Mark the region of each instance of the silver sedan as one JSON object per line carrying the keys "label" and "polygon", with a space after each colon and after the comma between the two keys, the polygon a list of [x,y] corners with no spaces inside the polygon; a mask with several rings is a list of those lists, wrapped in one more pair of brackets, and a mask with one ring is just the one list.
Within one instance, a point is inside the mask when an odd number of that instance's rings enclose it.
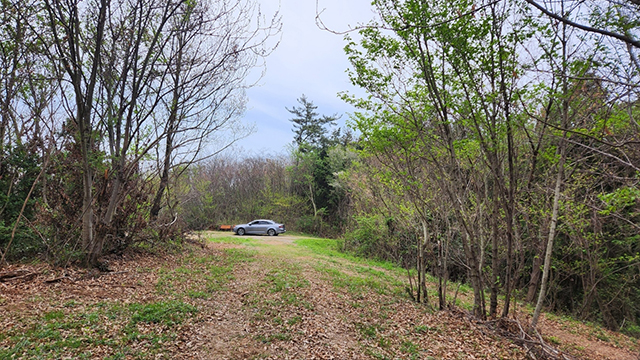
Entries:
{"label": "silver sedan", "polygon": [[280,224],[271,220],[259,219],[253,221],[246,224],[234,225],[233,230],[236,234],[241,236],[247,234],[265,234],[271,236],[277,235],[286,232],[284,224]]}

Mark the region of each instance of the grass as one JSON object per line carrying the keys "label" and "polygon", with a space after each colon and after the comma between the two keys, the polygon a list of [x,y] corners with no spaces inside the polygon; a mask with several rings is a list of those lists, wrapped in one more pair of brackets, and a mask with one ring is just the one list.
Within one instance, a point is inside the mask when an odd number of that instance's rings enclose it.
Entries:
{"label": "grass", "polygon": [[556,345],[560,345],[561,343],[561,342],[558,337],[553,336],[550,336],[546,337],[546,339],[549,343]]}
{"label": "grass", "polygon": [[[254,313],[253,318],[258,322],[267,321],[281,329],[283,333],[288,333],[294,326],[303,320],[298,314],[302,310],[313,310],[313,306],[307,299],[304,289],[308,287],[309,283],[302,274],[302,268],[294,263],[274,260],[270,267],[270,269],[256,286],[257,288],[252,291],[245,306]],[[263,336],[260,341],[269,342],[283,339],[282,337],[274,336],[269,333]]]}
{"label": "grass", "polygon": [[181,266],[172,270],[164,268],[158,270],[159,277],[156,287],[157,292],[162,295],[179,296],[178,290],[186,283],[189,282],[189,288],[186,292],[187,296],[193,299],[209,299],[214,292],[226,290],[226,286],[230,281],[234,280],[233,270],[236,265],[253,261],[257,253],[255,250],[239,248],[224,249],[225,256],[221,257],[212,255],[204,256],[198,256],[191,254],[182,259]]}
{"label": "grass", "polygon": [[231,236],[219,237],[211,237],[207,238],[207,242],[218,243],[233,244],[237,245],[254,246],[261,246],[260,241],[252,238],[230,235]]}
{"label": "grass", "polygon": [[195,315],[198,311],[194,306],[183,302],[174,300],[174,301],[161,302],[145,304],[130,304],[131,318],[131,324],[144,323],[151,323],[162,324],[168,326],[179,325],[187,317]]}
{"label": "grass", "polygon": [[297,240],[295,243],[310,250],[313,254],[320,255],[313,268],[330,279],[335,289],[346,289],[349,294],[362,296],[370,291],[382,295],[392,294],[404,297],[404,283],[402,279],[405,271],[390,262],[360,258],[338,250],[337,240],[313,238]]}
{"label": "grass", "polygon": [[437,327],[431,327],[424,325],[418,325],[414,327],[414,332],[418,334],[425,334],[431,332],[439,333],[442,331]]}
{"label": "grass", "polygon": [[[336,290],[343,290],[355,300],[351,306],[355,308],[362,308],[361,302],[366,298],[368,291],[383,295],[393,295],[406,297],[404,290],[406,279],[406,270],[400,268],[389,262],[379,261],[359,258],[350,254],[346,254],[339,251],[339,241],[333,240],[314,238],[295,241],[299,245],[308,249],[320,260],[314,264],[314,269],[324,275],[333,285]],[[619,345],[618,337],[613,338],[610,333],[602,330],[601,326],[584,323],[569,317],[546,314],[551,318],[569,328],[575,333],[587,334],[591,338]],[[447,300],[452,301],[457,288],[456,305],[471,312],[473,308],[473,290],[470,285],[449,282],[448,287]],[[440,329],[415,327],[415,333],[422,334],[433,331],[440,333]],[[555,345],[562,345],[560,339],[552,336],[548,340]],[[625,345],[637,347],[639,342],[627,339]],[[373,333],[371,329],[361,328],[367,337]],[[631,333],[640,333],[636,327],[626,330]],[[434,289],[429,289],[432,300],[436,298]],[[429,275],[428,282],[435,283],[436,279]],[[384,313],[376,314],[379,319],[384,319]],[[418,356],[415,352],[409,351],[411,357]],[[589,330],[585,331],[581,326],[588,326]],[[527,309],[527,305],[522,305],[520,309]],[[580,324],[580,331],[575,324]],[[372,356],[377,357],[373,352]],[[380,343],[380,348],[384,348]]]}
{"label": "grass", "polygon": [[401,344],[400,349],[400,351],[411,355],[416,355],[418,354],[420,349],[417,345],[410,341],[405,341]]}
{"label": "grass", "polygon": [[376,324],[372,324],[356,323],[355,325],[356,329],[360,332],[360,334],[367,338],[375,338],[380,330],[382,330],[380,326]]}
{"label": "grass", "polygon": [[273,334],[268,335],[264,335],[260,334],[255,336],[255,339],[265,344],[269,344],[275,341],[287,341],[291,340],[291,335],[288,333],[282,333],[278,332]]}
{"label": "grass", "polygon": [[[194,306],[178,301],[166,301],[168,302],[134,303],[124,307],[118,304],[99,303],[82,307],[82,312],[71,309],[46,312],[37,317],[23,319],[22,327],[2,333],[12,346],[0,349],[0,359],[25,358],[57,359],[62,358],[92,358],[96,356],[93,350],[97,347],[105,346],[114,350],[114,354],[104,358],[131,358],[152,357],[161,353],[163,343],[177,336],[175,326],[181,324],[184,320],[195,316],[199,312]],[[143,348],[146,355],[141,355],[140,349],[133,351],[132,347]]]}
{"label": "grass", "polygon": [[268,288],[270,292],[275,293],[301,288],[307,287],[309,283],[301,274],[301,269],[299,265],[283,262],[274,264],[273,268],[267,272],[263,282],[263,286]]}
{"label": "grass", "polygon": [[311,238],[309,239],[303,239],[295,241],[296,244],[307,248],[316,254],[325,256],[331,258],[345,259],[355,264],[364,265],[385,269],[385,270],[397,272],[398,271],[404,272],[404,271],[391,262],[368,259],[355,256],[348,253],[340,252],[338,248],[338,241],[331,239]]}
{"label": "grass", "polygon": [[387,282],[374,277],[363,277],[355,275],[350,275],[342,271],[332,267],[328,267],[322,264],[320,264],[314,267],[318,272],[326,274],[331,281],[334,287],[340,289],[346,289],[351,295],[363,295],[371,291],[383,295],[391,293]]}

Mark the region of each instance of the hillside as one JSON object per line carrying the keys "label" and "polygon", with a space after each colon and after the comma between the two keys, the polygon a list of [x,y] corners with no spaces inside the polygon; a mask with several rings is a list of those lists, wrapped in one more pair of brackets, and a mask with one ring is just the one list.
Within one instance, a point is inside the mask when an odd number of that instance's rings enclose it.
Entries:
{"label": "hillside", "polygon": [[[181,254],[144,255],[132,253],[110,259],[108,274],[68,267],[65,271],[42,265],[12,265],[2,271],[6,278],[0,280],[0,359],[21,358],[198,359],[523,359],[527,357],[524,348],[497,334],[491,322],[479,323],[469,318],[465,311],[466,288],[460,287],[461,306],[448,311],[432,311],[409,300],[404,289],[406,280],[401,271],[390,266],[342,256],[327,247],[328,241],[296,239],[290,236],[242,238],[207,232],[201,246],[189,244]],[[542,322],[543,335],[548,343],[575,358],[596,359],[637,359],[640,347],[638,341],[591,326],[553,316],[546,316]],[[518,308],[519,314],[524,319],[528,310]]]}

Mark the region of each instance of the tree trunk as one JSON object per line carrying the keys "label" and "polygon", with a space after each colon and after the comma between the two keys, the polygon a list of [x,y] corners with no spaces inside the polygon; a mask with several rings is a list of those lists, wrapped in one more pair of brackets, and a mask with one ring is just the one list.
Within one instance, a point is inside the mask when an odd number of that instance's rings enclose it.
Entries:
{"label": "tree trunk", "polygon": [[179,44],[179,48],[176,60],[176,68],[173,77],[173,84],[172,99],[170,113],[166,126],[166,135],[165,152],[162,172],[159,187],[156,193],[150,215],[152,220],[156,220],[159,214],[161,207],[163,194],[167,187],[169,182],[169,173],[171,165],[171,157],[173,152],[174,146],[173,142],[180,119],[178,115],[179,109],[179,103],[181,95],[180,88],[182,76],[181,72],[183,63],[183,52],[185,44],[183,39],[180,35],[178,38]]}
{"label": "tree trunk", "polygon": [[428,297],[426,285],[426,271],[424,250],[428,241],[428,237],[429,237],[427,225],[425,220],[422,220],[421,223],[423,230],[423,239],[418,241],[418,291],[417,298],[419,303],[424,303],[428,304]]}
{"label": "tree trunk", "polygon": [[439,310],[444,310],[446,303],[446,260],[443,241],[441,237],[438,237],[437,247],[438,249],[438,302]]}
{"label": "tree trunk", "polygon": [[470,268],[470,277],[474,293],[474,304],[473,308],[474,314],[478,319],[486,319],[486,313],[484,293],[482,275],[477,253],[471,244],[471,235],[466,231],[467,245],[469,253],[467,256],[468,264]]}
{"label": "tree trunk", "polygon": [[498,272],[499,274],[498,243],[498,225],[499,207],[496,188],[494,185],[493,203],[494,207],[491,221],[492,229],[492,266],[491,287],[490,304],[489,317],[495,318],[497,315],[498,297],[499,281]]}
{"label": "tree trunk", "polygon": [[156,193],[150,213],[152,221],[157,219],[159,212],[161,208],[162,200],[163,195],[165,190],[168,185],[169,179],[169,171],[171,164],[171,155],[173,147],[172,139],[174,134],[171,132],[167,134],[165,153],[162,175],[161,176],[159,187]]}
{"label": "tree trunk", "polygon": [[82,234],[82,240],[86,264],[89,266],[94,266],[97,262],[102,250],[102,244],[96,242],[96,238],[94,230],[94,219],[93,196],[93,170],[88,161],[88,155],[83,155],[85,158],[82,177],[83,181]]}
{"label": "tree trunk", "polygon": [[[535,310],[530,325],[530,331],[536,330],[542,306],[546,295],[547,285],[551,264],[552,252],[558,218],[558,213],[560,193],[564,172],[564,167],[566,159],[566,139],[569,120],[568,80],[567,75],[568,68],[567,61],[567,44],[566,23],[562,29],[561,39],[562,47],[562,67],[561,71],[562,77],[562,92],[563,98],[561,110],[562,110],[562,127],[564,130],[558,146],[560,158],[558,164],[558,168],[554,191],[554,195],[552,211],[552,215],[550,223],[545,255],[543,272],[541,282],[541,286]],[[564,3],[560,3],[562,7],[564,13]]]}
{"label": "tree trunk", "polygon": [[507,225],[507,261],[505,281],[506,290],[505,291],[505,298],[503,310],[502,317],[507,317],[510,309],[510,305],[511,295],[513,284],[512,276],[513,268],[513,237],[514,233],[513,226],[513,208],[510,199],[510,203],[508,206],[506,219]]}
{"label": "tree trunk", "polygon": [[555,184],[553,205],[548,237],[547,242],[545,255],[543,272],[541,282],[541,286],[536,306],[530,327],[532,330],[536,328],[543,303],[546,295],[547,285],[551,264],[552,252],[558,218],[558,213],[560,193],[564,170],[565,156],[566,158],[565,142],[566,130],[560,142],[560,158],[558,166],[558,171]]}
{"label": "tree trunk", "polygon": [[542,263],[542,254],[535,254],[533,260],[530,281],[528,286],[528,290],[525,301],[530,304],[534,301],[540,281],[541,270],[540,270]]}

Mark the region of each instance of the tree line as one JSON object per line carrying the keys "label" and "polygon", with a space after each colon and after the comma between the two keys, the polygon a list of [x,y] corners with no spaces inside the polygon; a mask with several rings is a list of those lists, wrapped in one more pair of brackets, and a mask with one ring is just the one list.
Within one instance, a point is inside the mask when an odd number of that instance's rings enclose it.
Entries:
{"label": "tree line", "polygon": [[346,230],[351,215],[346,188],[340,177],[358,157],[352,146],[354,142],[351,132],[336,127],[337,115],[321,115],[312,101],[303,94],[298,100],[298,105],[289,109],[294,137],[288,154],[274,157],[243,156],[227,152],[191,168],[179,183],[178,192],[179,212],[191,230],[216,229],[221,225],[242,223],[258,218],[271,218],[286,225],[286,229],[329,237],[337,237]]}

